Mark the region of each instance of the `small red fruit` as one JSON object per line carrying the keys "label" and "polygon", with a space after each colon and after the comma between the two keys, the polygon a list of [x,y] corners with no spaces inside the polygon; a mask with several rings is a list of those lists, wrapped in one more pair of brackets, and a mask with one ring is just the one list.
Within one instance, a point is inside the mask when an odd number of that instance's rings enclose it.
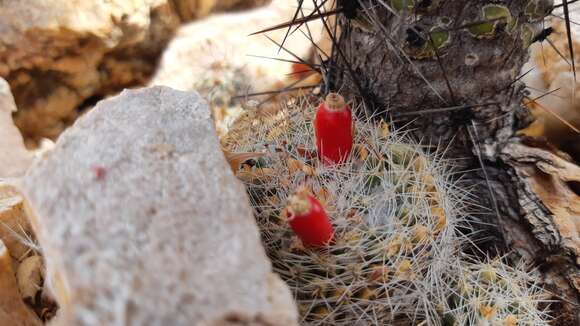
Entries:
{"label": "small red fruit", "polygon": [[321,247],[326,245],[333,239],[333,229],[330,220],[320,202],[312,196],[304,192],[300,192],[289,199],[289,203],[288,210],[290,214],[289,219],[290,226],[305,246],[314,247]]}
{"label": "small red fruit", "polygon": [[353,137],[354,133],[352,116],[350,108],[346,104],[344,99],[341,95],[334,93],[330,93],[326,98],[324,102],[319,105],[316,115],[314,125],[316,141],[319,156],[324,164],[329,165],[346,162],[353,146]]}

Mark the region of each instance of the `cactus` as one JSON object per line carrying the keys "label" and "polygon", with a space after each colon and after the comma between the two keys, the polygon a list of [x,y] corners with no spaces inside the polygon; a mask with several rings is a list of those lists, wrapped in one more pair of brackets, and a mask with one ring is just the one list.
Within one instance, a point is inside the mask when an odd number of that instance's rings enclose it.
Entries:
{"label": "cactus", "polygon": [[448,302],[451,306],[446,318],[458,325],[503,325],[507,326],[524,325],[548,325],[550,318],[546,309],[547,302],[544,291],[540,286],[533,270],[525,263],[519,263],[515,267],[511,267],[500,258],[496,258],[481,262],[466,260],[463,264],[456,288],[456,292],[449,297]]}
{"label": "cactus", "polygon": [[202,75],[195,81],[194,85],[188,85],[191,89],[195,89],[207,99],[212,108],[212,114],[215,119],[218,132],[222,135],[226,133],[227,124],[233,122],[231,117],[239,113],[238,103],[235,99],[233,95],[245,91],[250,87],[247,82],[248,74],[244,69],[236,67],[230,67],[227,63],[216,60],[209,71],[204,71]]}
{"label": "cactus", "polygon": [[[462,244],[470,241],[467,230],[473,219],[466,210],[467,204],[475,205],[469,192],[453,175],[452,165],[437,154],[431,154],[401,131],[391,131],[386,123],[364,118],[354,116],[355,131],[353,152],[345,163],[330,166],[320,163],[316,151],[313,121],[317,104],[307,97],[293,100],[278,113],[262,114],[258,111],[247,112],[231,130],[224,142],[225,149],[234,152],[257,152],[266,154],[255,160],[246,161],[236,172],[246,185],[267,252],[273,263],[274,269],[287,283],[294,294],[304,323],[313,325],[410,324],[444,325],[447,319],[468,320],[478,312],[468,305],[462,310],[448,304],[449,298],[458,291],[460,280],[473,281],[465,270],[477,269],[461,259]],[[323,248],[313,248],[302,245],[289,226],[287,202],[297,190],[306,191],[319,200],[330,217],[334,228],[334,241]]]}

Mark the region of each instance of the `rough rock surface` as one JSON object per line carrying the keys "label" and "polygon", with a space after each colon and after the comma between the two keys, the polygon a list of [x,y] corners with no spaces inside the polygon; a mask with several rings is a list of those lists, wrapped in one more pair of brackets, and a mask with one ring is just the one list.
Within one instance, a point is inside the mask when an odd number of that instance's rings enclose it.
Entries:
{"label": "rough rock surface", "polygon": [[32,154],[25,149],[22,137],[19,131],[13,124],[12,115],[16,108],[9,84],[4,79],[0,78],[0,178],[15,177],[24,173],[31,162],[32,158]]}
{"label": "rough rock surface", "polygon": [[180,23],[206,15],[211,11],[263,4],[264,0],[112,0],[108,1],[86,0],[73,1],[65,0],[6,0],[0,2],[0,77],[6,78],[12,87],[16,102],[21,111],[15,117],[16,124],[23,132],[26,139],[37,141],[42,137],[54,138],[77,117],[78,109],[92,106],[99,98],[116,92],[128,86],[143,85],[153,72],[158,57]]}
{"label": "rough rock surface", "polygon": [[37,317],[22,301],[8,249],[0,239],[0,325],[23,326],[31,326],[42,325],[41,321]]}
{"label": "rough rock surface", "polygon": [[176,10],[182,20],[185,21],[197,18],[203,17],[214,11],[233,10],[238,10],[250,8],[256,6],[262,5],[271,1],[272,0],[173,0],[173,4]]}
{"label": "rough rock surface", "polygon": [[[293,67],[291,63],[274,59],[297,60],[263,35],[249,35],[260,30],[292,19],[296,11],[296,1],[273,0],[269,5],[249,11],[214,15],[202,21],[193,22],[180,28],[163,55],[159,67],[150,84],[167,86],[181,90],[195,90],[210,102],[219,123],[227,113],[226,108],[233,112],[241,107],[240,102],[231,98],[237,95],[280,89],[296,81],[297,74],[291,75]],[[316,40],[322,37],[322,24],[317,20],[308,24],[308,31],[304,26],[286,39],[284,46],[297,56],[306,60],[311,60],[312,42],[306,37],[311,37]],[[287,30],[286,28],[266,33],[275,42],[282,43]],[[317,84],[317,81],[306,80],[300,85]],[[246,100],[251,98],[243,98],[242,102]],[[264,98],[252,97],[260,100]]]}
{"label": "rough rock surface", "polygon": [[261,244],[243,186],[237,181],[223,157],[207,105],[197,94],[180,92],[163,86],[133,91],[124,91],[121,95],[101,102],[60,136],[56,147],[47,158],[33,166],[23,180],[23,187],[30,202],[32,224],[44,252],[47,268],[47,277],[60,306],[55,325],[211,325],[232,314],[258,316],[277,321],[277,325],[295,325],[297,316],[289,291],[273,275]]}
{"label": "rough rock surface", "polygon": [[[201,21],[193,22],[182,27],[171,42],[162,57],[159,68],[151,82],[153,84],[167,86],[182,90],[191,90],[221,86],[213,80],[223,74],[231,79],[223,81],[238,84],[245,84],[236,91],[258,91],[271,90],[274,84],[284,82],[291,69],[291,63],[271,59],[250,57],[250,55],[268,56],[274,58],[297,60],[289,54],[279,50],[278,46],[262,35],[249,35],[260,30],[292,19],[297,7],[294,2],[286,0],[274,0],[270,5],[250,11],[215,15]],[[285,46],[298,56],[306,58],[312,45],[306,37],[298,31],[286,40]],[[276,41],[281,43],[287,29],[281,29],[266,34]],[[318,38],[321,29],[317,24],[311,24],[313,36]],[[254,89],[243,89],[250,86]]]}

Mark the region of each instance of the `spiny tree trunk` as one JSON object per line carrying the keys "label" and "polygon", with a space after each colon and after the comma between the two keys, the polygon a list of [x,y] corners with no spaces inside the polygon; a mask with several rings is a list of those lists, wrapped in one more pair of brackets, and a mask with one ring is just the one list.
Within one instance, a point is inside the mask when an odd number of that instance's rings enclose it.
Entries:
{"label": "spiny tree trunk", "polygon": [[530,122],[530,118],[522,107],[523,85],[517,80],[523,65],[528,60],[528,47],[542,30],[542,21],[552,8],[552,1],[526,0],[486,1],[428,0],[355,0],[339,2],[338,8],[356,7],[337,16],[340,33],[334,35],[339,46],[334,49],[327,78],[329,86],[351,97],[361,98],[372,112],[379,111],[399,124],[411,122],[419,138],[448,147],[446,155],[455,160],[465,172],[465,177],[476,186],[475,193],[478,202],[490,211],[484,218],[498,226],[492,244],[533,260],[539,266],[547,286],[561,300],[552,306],[558,325],[580,325],[578,310],[580,284],[578,246],[562,227],[562,218],[580,218],[572,208],[565,217],[553,201],[547,203],[541,189],[549,186],[575,200],[579,199],[565,183],[578,177],[558,178],[539,163],[562,167],[563,160],[546,150],[532,146],[523,139],[515,136],[515,131]]}

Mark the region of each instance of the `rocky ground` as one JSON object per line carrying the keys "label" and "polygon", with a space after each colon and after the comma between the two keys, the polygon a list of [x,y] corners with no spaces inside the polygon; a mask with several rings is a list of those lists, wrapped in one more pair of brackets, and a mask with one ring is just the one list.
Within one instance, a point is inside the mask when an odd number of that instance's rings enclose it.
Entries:
{"label": "rocky ground", "polygon": [[[145,0],[127,1],[1,0],[0,6],[0,325],[40,325],[51,319],[54,325],[157,324],[185,324],[193,319],[201,325],[298,325],[297,310],[288,287],[271,271],[243,186],[234,176],[221,151],[219,135],[225,134],[234,117],[259,105],[268,114],[276,110],[269,104],[285,102],[283,97],[248,95],[291,86],[316,84],[320,77],[315,75],[298,83],[295,65],[267,57],[295,60],[294,55],[305,58],[313,55],[310,39],[298,31],[285,42],[294,54],[286,53],[264,36],[247,36],[259,29],[291,19],[295,8],[292,0]],[[559,216],[558,225],[570,251],[580,252],[580,201],[576,190],[580,180],[580,169],[572,163],[579,153],[580,105],[575,101],[580,95],[571,80],[567,62],[547,45],[533,47],[532,58],[525,69],[536,68],[526,79],[532,98],[557,88],[550,96],[528,103],[537,119],[523,134],[547,139],[555,148],[535,184],[544,200]],[[555,24],[554,44],[562,49],[566,41],[561,24]],[[310,32],[326,48],[321,26],[312,23]],[[268,34],[279,43],[287,30],[278,30]],[[146,86],[139,90],[121,90]]]}
{"label": "rocky ground", "polygon": [[12,0],[0,2],[0,75],[10,83],[19,110],[14,116],[15,122],[24,135],[29,147],[34,147],[41,138],[54,139],[84,111],[106,96],[117,93],[124,88],[144,85],[155,72],[159,58],[178,28],[184,23],[207,16],[211,12],[246,8],[264,4],[268,0],[150,0],[128,1],[118,0],[105,2],[89,0],[72,2],[64,0],[42,1],[25,1]]}
{"label": "rocky ground", "polygon": [[[54,325],[141,324],[145,323],[182,324],[192,320],[208,325],[231,325],[245,323],[265,325],[296,325],[297,313],[286,285],[271,272],[244,191],[223,158],[212,115],[221,115],[220,121],[248,100],[236,101],[233,96],[285,86],[292,64],[273,60],[250,58],[247,53],[276,57],[277,46],[260,36],[253,45],[246,38],[258,28],[291,18],[292,8],[284,1],[199,1],[81,2],[76,6],[61,1],[29,3],[10,2],[1,3],[0,59],[0,89],[0,249],[1,325],[39,325],[50,319]],[[161,87],[125,93],[92,109],[97,101],[124,88],[148,83],[189,91],[198,90],[212,105],[196,95]],[[93,199],[74,190],[61,187],[74,178],[95,190]],[[134,189],[150,189],[150,193],[134,192],[133,208],[128,207],[126,198],[120,196],[132,182]],[[289,40],[302,57],[310,50],[307,38]],[[216,15],[201,22],[186,23],[225,9],[241,12]],[[150,172],[132,169],[132,161],[150,165]],[[164,204],[141,205],[150,200],[141,196],[158,198]],[[58,158],[76,157],[82,160],[67,165]],[[186,268],[204,269],[203,275],[197,275]],[[62,132],[82,115],[75,127]],[[61,202],[66,196],[76,208]],[[22,179],[25,170],[37,171]],[[110,248],[112,238],[121,240]],[[57,136],[60,144],[52,151]],[[125,176],[127,181],[119,182],[119,176]],[[183,119],[168,119],[182,114]],[[226,199],[224,189],[232,194]]]}

